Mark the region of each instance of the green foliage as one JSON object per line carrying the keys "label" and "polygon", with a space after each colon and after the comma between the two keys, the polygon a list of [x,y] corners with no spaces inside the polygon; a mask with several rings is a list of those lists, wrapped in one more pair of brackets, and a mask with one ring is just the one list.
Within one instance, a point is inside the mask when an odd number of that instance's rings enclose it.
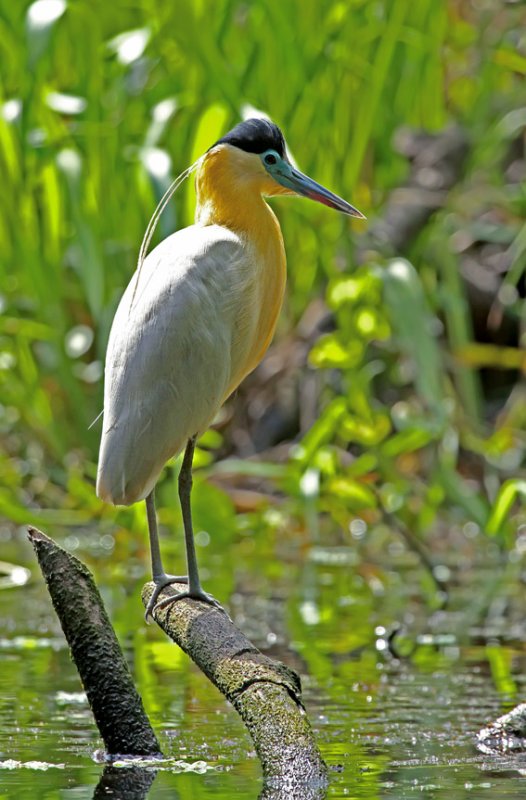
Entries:
{"label": "green foliage", "polygon": [[[406,163],[391,149],[394,130],[406,123],[435,131],[455,120],[467,126],[474,145],[468,176],[482,175],[491,191],[488,202],[501,209],[504,222],[493,234],[506,236],[514,258],[506,281],[513,289],[524,274],[526,196],[520,191],[506,196],[495,164],[525,120],[517,118],[525,59],[513,46],[516,11],[510,7],[497,25],[489,10],[463,14],[461,4],[429,0],[259,1],[104,3],[98,0],[15,3],[0,2],[0,103],[0,209],[0,477],[0,511],[16,522],[59,504],[69,524],[117,514],[90,498],[100,430],[89,426],[101,410],[103,356],[114,309],[133,270],[146,223],[169,182],[250,107],[265,111],[283,127],[295,158],[306,171],[375,218],[387,193],[405,179]],[[517,511],[518,485],[508,466],[522,460],[524,418],[512,401],[493,427],[488,421],[477,370],[500,361],[502,354],[473,342],[464,289],[450,244],[452,218],[463,217],[466,203],[453,198],[445,214],[437,215],[404,260],[384,262],[378,253],[355,259],[352,243],[364,226],[305,202],[275,204],[283,224],[289,259],[289,296],[282,328],[292,329],[311,300],[325,293],[336,328],[318,339],[310,351],[309,366],[322,374],[324,387],[318,420],[298,445],[289,465],[273,473],[295,499],[314,504],[346,528],[353,514],[379,520],[383,510],[396,513],[418,531],[426,529],[446,504],[496,534]],[[162,216],[158,237],[192,221],[193,189],[189,182]],[[461,450],[475,452],[493,481],[493,494],[458,472]],[[234,525],[233,510],[210,488],[208,502],[221,513],[222,526]],[[519,352],[510,347],[508,364],[525,368]],[[134,519],[133,512],[123,511],[118,518],[125,529]]]}
{"label": "green foliage", "polygon": [[493,506],[486,528],[488,534],[495,535],[501,532],[504,527],[516,500],[520,498],[526,498],[526,481],[519,479],[510,479],[501,486]]}

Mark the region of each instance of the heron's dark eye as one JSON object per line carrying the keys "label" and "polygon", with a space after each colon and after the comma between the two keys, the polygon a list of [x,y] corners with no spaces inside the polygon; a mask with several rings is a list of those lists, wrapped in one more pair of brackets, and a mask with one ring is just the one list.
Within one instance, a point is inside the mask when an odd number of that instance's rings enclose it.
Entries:
{"label": "heron's dark eye", "polygon": [[264,162],[268,165],[273,165],[277,163],[277,159],[275,155],[274,155],[270,153],[264,156]]}

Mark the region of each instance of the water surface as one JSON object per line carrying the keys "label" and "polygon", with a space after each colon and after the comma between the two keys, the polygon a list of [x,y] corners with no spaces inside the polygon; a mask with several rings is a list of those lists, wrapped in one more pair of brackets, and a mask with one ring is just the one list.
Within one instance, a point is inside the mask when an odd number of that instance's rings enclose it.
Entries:
{"label": "water surface", "polygon": [[[260,649],[294,667],[302,677],[306,705],[331,776],[327,798],[522,798],[526,792],[526,759],[482,756],[475,748],[474,737],[479,729],[524,698],[525,651],[521,610],[524,598],[519,564],[507,563],[483,543],[477,558],[459,565],[458,554],[449,558],[450,603],[442,611],[431,581],[414,556],[402,547],[384,555],[376,551],[374,538],[368,546],[333,543],[321,549],[296,542],[240,542],[231,564],[208,547],[202,555],[208,588],[226,603],[235,620]],[[93,759],[101,743],[45,589],[21,532],[6,545],[2,557],[32,568],[32,578],[27,586],[0,590],[0,796],[23,800],[112,796],[95,792],[103,767]],[[142,559],[130,560],[130,575],[115,572],[115,552],[106,557],[81,543],[77,555],[87,559],[95,569],[103,594],[163,751],[178,762],[151,774],[148,798],[257,798],[262,790],[259,766],[250,740],[235,712],[179,649],[154,626],[144,625],[139,595],[143,580]],[[388,637],[397,626],[401,626],[390,646]]]}

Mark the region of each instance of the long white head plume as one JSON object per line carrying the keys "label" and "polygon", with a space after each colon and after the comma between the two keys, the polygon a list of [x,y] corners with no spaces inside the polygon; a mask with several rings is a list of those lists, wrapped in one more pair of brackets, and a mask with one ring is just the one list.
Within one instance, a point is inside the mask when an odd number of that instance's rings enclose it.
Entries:
{"label": "long white head plume", "polygon": [[180,174],[171,184],[162,197],[150,219],[143,237],[139,252],[136,273],[136,280],[131,300],[129,312],[131,312],[140,278],[140,274],[147,254],[150,243],[161,215],[173,195],[186,178],[197,168],[202,158],[202,156],[189,167]]}

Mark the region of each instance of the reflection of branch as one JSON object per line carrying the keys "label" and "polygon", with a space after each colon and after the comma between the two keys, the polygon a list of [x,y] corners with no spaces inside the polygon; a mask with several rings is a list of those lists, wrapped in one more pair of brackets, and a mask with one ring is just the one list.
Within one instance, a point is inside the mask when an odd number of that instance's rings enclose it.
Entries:
{"label": "reflection of branch", "polygon": [[29,527],[29,538],[34,548],[54,606],[70,648],[73,659],[78,670],[105,747],[110,755],[160,755],[160,748],[135,687],[124,657],[90,572],[81,562],[35,528]]}
{"label": "reflection of branch", "polygon": [[315,783],[308,783],[290,781],[285,779],[282,782],[274,784],[270,782],[265,785],[257,800],[324,800],[327,795],[327,788]]}
{"label": "reflection of branch", "polygon": [[[316,744],[301,698],[300,680],[296,673],[283,664],[272,660],[261,653],[232,622],[225,612],[195,600],[182,599],[152,614],[159,625],[193,660],[236,709],[250,732],[260,759],[267,785],[274,786],[277,793],[263,795],[267,797],[317,797],[326,783],[327,771]],[[147,604],[153,590],[153,583],[147,583],[143,590],[143,603]],[[163,599],[187,587],[176,585],[163,590]],[[288,794],[279,794],[286,787]]]}
{"label": "reflection of branch", "polygon": [[124,798],[128,800],[144,800],[157,774],[156,770],[145,769],[141,767],[114,767],[108,764],[103,772],[93,794],[93,800],[103,800]]}
{"label": "reflection of branch", "polygon": [[487,754],[513,755],[524,754],[526,750],[526,703],[522,703],[478,732],[477,737],[477,748]]}

